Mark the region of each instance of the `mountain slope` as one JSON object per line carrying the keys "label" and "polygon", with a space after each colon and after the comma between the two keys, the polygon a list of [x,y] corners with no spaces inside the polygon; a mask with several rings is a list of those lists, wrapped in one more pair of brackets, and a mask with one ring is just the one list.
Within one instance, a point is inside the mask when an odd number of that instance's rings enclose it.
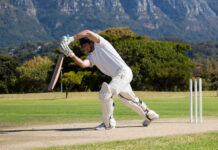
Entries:
{"label": "mountain slope", "polygon": [[[1,2],[0,0],[0,33],[1,37],[0,38],[1,42],[0,46],[2,46],[15,45],[25,41],[33,41],[31,40],[38,41],[51,40],[52,38],[48,35],[44,29],[44,28],[41,23],[40,24],[35,15],[34,17],[34,12],[31,12],[28,8],[29,6],[25,7],[28,9],[24,10],[19,7],[19,2],[17,6],[9,4],[7,1],[2,0]],[[26,6],[22,6],[23,8]]]}
{"label": "mountain slope", "polygon": [[194,41],[201,40],[218,40],[218,4],[217,0],[211,0],[207,1],[203,0],[127,0],[46,0],[0,0],[0,41],[1,39],[0,47],[18,44],[24,41],[47,41],[57,39],[61,36],[67,33],[74,34],[84,29],[90,29],[97,32],[110,27],[114,27],[129,26],[132,30],[140,35],[146,35],[155,38],[165,36],[176,36],[185,38],[185,39]]}

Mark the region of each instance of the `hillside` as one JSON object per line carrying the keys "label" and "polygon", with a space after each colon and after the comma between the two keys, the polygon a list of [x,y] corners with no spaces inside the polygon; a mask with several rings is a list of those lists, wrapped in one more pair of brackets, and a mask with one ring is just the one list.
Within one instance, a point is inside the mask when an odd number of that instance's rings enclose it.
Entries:
{"label": "hillside", "polygon": [[128,27],[139,35],[145,35],[153,38],[157,38],[165,36],[175,36],[184,38],[189,41],[215,40],[218,41],[218,4],[217,0],[211,0],[207,1],[203,0],[133,0],[71,0],[20,0],[0,0],[0,47],[19,44],[26,41],[53,41],[58,39],[63,35],[67,33],[74,34],[84,29],[90,29],[98,32],[110,27]]}

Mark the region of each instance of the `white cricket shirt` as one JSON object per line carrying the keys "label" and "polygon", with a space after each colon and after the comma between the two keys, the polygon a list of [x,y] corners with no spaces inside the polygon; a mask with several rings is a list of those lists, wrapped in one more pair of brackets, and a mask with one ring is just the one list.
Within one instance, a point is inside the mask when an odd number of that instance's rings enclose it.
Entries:
{"label": "white cricket shirt", "polygon": [[128,66],[126,64],[114,48],[108,41],[103,38],[104,37],[99,36],[100,42],[101,43],[94,43],[94,51],[87,56],[87,59],[91,62],[92,68],[95,64],[99,70],[103,73],[111,77],[114,77],[119,69],[124,66]]}

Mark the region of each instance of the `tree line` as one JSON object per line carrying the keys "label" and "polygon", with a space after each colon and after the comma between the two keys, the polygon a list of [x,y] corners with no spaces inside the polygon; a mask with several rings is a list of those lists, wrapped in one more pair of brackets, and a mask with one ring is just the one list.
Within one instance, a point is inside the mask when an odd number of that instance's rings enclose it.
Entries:
{"label": "tree line", "polygon": [[[198,76],[203,78],[204,89],[216,90],[217,86],[217,62],[212,59],[202,59],[206,62],[200,61],[192,61],[188,55],[192,47],[186,43],[180,43],[169,41],[155,41],[151,40],[147,37],[139,36],[127,28],[112,28],[101,32],[99,34],[109,41],[115,48],[128,65],[130,66],[133,72],[133,80],[131,84],[134,90],[170,91],[184,91],[188,89],[189,78],[193,76]],[[59,54],[59,49],[54,50],[55,59],[51,61],[48,57],[37,56],[29,60],[22,63],[19,60],[17,56],[0,55],[0,93],[16,93],[39,92],[46,92],[50,80]],[[104,81],[109,82],[111,79],[100,72],[96,67],[83,69],[78,66],[69,58],[65,58],[63,65],[63,74],[62,79],[58,81],[55,90],[60,90],[60,82],[64,83],[66,91],[98,91]],[[88,57],[84,54],[78,41],[70,45],[70,48],[74,51],[76,55],[82,59]]]}

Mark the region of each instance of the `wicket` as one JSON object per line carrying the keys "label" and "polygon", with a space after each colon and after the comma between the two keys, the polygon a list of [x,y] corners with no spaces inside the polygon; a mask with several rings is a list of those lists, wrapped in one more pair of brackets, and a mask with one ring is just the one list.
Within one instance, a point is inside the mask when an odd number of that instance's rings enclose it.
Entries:
{"label": "wicket", "polygon": [[[200,78],[193,78],[192,79],[191,78],[189,83],[190,87],[190,123],[194,122],[193,121],[193,117],[192,119],[193,113],[193,107],[192,98],[193,98],[192,94],[193,88],[193,84],[192,84],[194,80],[194,106],[195,112],[194,110],[195,114],[195,123],[198,123],[198,105],[199,107],[199,122],[201,123],[203,122],[202,115],[202,79]],[[198,103],[198,88],[199,90],[199,106]],[[199,89],[197,86],[199,83]]]}

